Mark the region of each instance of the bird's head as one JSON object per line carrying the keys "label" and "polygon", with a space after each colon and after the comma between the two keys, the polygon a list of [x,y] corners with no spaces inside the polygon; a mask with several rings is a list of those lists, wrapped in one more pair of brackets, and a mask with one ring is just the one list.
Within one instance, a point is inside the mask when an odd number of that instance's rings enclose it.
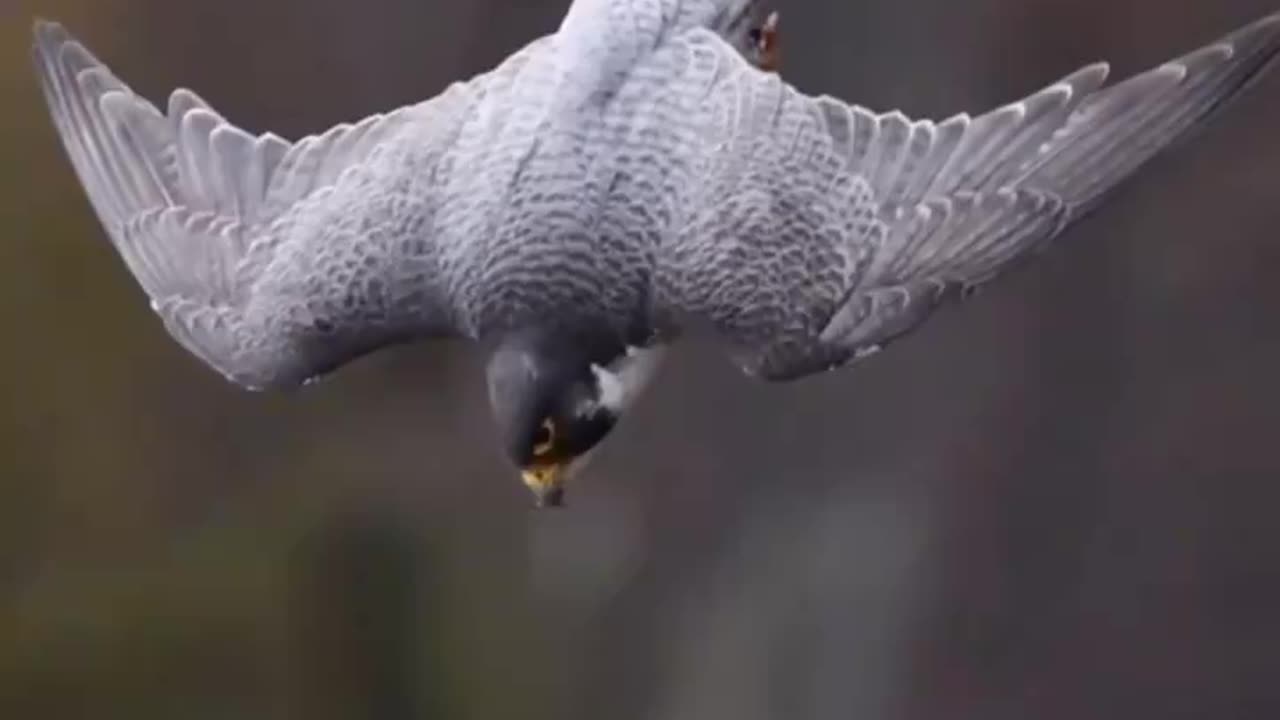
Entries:
{"label": "bird's head", "polygon": [[488,363],[487,376],[491,406],[508,459],[521,471],[524,482],[534,493],[539,506],[557,506],[563,503],[564,483],[584,466],[589,455],[613,428],[640,385],[636,374],[627,370],[631,356],[624,343],[598,337],[542,331],[526,331],[510,335],[497,345]]}

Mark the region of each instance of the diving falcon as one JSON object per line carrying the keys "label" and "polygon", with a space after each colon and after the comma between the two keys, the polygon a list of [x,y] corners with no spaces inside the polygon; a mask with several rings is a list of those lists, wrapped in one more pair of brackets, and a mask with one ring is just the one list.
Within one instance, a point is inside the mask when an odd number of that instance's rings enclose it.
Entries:
{"label": "diving falcon", "polygon": [[174,90],[163,110],[137,95],[59,24],[37,20],[33,56],[54,125],[91,205],[118,253],[176,342],[233,383],[254,390],[301,385],[387,344],[454,336],[485,344],[489,399],[504,452],[543,506],[561,504],[565,485],[633,402],[671,341],[694,334],[714,338],[746,373],[763,380],[786,381],[847,365],[920,325],[942,303],[992,279],[1085,215],[1151,158],[1204,123],[1270,66],[1280,46],[1280,13],[1273,14],[1178,59],[1110,85],[1106,63],[1091,64],[1017,101],[974,116],[962,113],[934,122],[798,91],[778,75],[778,17],[756,0],[574,0],[555,32],[532,41],[489,72],[453,85],[433,98],[294,141],[237,127],[189,89]]}

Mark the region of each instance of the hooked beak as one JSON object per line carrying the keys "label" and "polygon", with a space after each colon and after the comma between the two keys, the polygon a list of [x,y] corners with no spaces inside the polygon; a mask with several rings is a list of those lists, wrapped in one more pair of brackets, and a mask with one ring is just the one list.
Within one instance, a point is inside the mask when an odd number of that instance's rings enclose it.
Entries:
{"label": "hooked beak", "polygon": [[563,506],[565,466],[553,464],[529,467],[522,470],[522,477],[525,484],[534,494],[537,508]]}

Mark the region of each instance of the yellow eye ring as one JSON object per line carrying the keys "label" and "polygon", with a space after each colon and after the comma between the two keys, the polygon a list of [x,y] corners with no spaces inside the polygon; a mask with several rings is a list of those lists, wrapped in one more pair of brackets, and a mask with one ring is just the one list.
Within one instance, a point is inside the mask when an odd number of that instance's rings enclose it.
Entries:
{"label": "yellow eye ring", "polygon": [[551,451],[555,442],[555,428],[553,423],[550,418],[543,420],[538,432],[535,436],[535,441],[532,450],[534,456],[541,456],[545,455]]}

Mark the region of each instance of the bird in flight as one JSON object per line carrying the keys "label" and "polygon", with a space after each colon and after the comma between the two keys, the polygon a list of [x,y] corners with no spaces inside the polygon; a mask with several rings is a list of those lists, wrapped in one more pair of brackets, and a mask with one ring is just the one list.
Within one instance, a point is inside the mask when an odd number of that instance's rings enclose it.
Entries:
{"label": "bird in flight", "polygon": [[37,20],[33,54],[53,123],[105,232],[171,335],[192,354],[239,386],[255,390],[299,386],[385,345],[429,338],[460,337],[485,345],[490,403],[505,453],[541,505],[560,505],[566,485],[635,399],[671,342],[694,334],[714,338],[746,374],[781,382],[848,365],[916,327],[942,303],[990,280],[1086,214],[1152,157],[1205,122],[1261,74],[1280,50],[1280,13],[1270,15],[1194,52],[1112,85],[1104,63],[1089,65],[1028,96],[979,115],[917,120],[798,91],[778,75],[778,18],[757,0],[574,0],[556,32],[533,41],[491,70],[427,100],[292,142],[237,127],[189,89],[177,89],[162,111],[132,91],[60,25]]}

